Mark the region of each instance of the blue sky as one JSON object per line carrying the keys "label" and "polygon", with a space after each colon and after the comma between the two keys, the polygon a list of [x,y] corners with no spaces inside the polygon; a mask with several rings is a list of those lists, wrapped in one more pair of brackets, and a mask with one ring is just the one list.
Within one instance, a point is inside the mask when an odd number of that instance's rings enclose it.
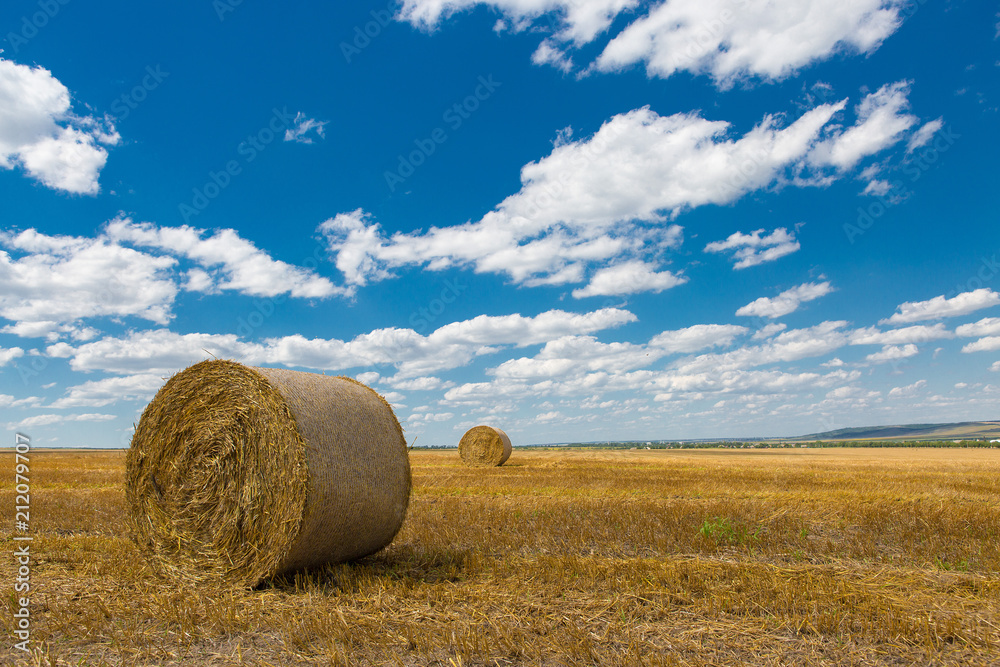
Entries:
{"label": "blue sky", "polygon": [[1000,234],[996,223],[1000,24],[992,3],[876,0],[665,0],[405,0],[386,3],[256,3],[205,1],[159,11],[129,3],[11,0],[0,11],[0,421],[44,446],[127,447],[133,423],[166,377],[210,356],[357,377],[389,398],[412,443],[453,444],[474,424],[504,427],[516,444],[576,441],[794,435],[855,425],[999,418],[1000,394]]}

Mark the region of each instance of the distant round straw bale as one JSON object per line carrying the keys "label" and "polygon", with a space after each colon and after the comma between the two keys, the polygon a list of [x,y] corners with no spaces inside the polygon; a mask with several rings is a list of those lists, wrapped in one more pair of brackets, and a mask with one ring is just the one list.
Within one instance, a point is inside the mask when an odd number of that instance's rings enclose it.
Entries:
{"label": "distant round straw bale", "polygon": [[170,378],[143,412],[127,454],[126,518],[136,543],[150,552],[154,564],[165,573],[193,581],[219,579],[250,587],[274,575],[326,563],[352,560],[375,552],[390,544],[404,520],[411,489],[411,473],[404,436],[390,405],[375,391],[352,379],[277,369],[248,367],[231,361],[212,360],[196,364]]}
{"label": "distant round straw bale", "polygon": [[492,426],[481,425],[472,428],[464,434],[459,443],[459,453],[464,463],[471,467],[493,467],[503,465],[508,459],[512,451],[511,441],[504,431]]}

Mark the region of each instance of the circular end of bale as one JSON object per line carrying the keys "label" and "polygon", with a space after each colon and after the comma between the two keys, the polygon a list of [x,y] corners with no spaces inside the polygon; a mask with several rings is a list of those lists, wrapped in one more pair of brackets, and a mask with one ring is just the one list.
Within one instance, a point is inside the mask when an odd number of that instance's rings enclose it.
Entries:
{"label": "circular end of bale", "polygon": [[464,434],[459,443],[459,454],[465,464],[471,467],[494,467],[502,465],[507,461],[512,451],[511,441],[504,431],[496,427],[481,425],[472,428]]}
{"label": "circular end of bale", "polygon": [[251,368],[232,361],[213,360],[196,364],[170,378],[145,409],[135,431],[126,461],[126,520],[136,543],[151,555],[153,564],[163,573],[185,581],[222,580],[247,587],[289,570],[361,557],[385,547],[397,533],[404,519],[410,491],[410,470],[404,437],[390,406],[373,390],[351,379],[275,369]]}

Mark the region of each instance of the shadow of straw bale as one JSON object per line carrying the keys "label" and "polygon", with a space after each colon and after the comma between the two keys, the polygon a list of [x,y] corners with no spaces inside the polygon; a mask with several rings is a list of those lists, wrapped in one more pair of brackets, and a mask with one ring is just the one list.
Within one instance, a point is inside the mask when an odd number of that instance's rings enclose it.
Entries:
{"label": "shadow of straw bale", "polygon": [[480,556],[467,549],[448,548],[437,550],[421,549],[406,544],[352,562],[326,565],[277,576],[258,585],[256,590],[273,589],[288,593],[297,593],[321,591],[338,591],[355,594],[363,589],[391,581],[406,580],[412,583],[434,584],[444,582],[457,582],[463,580],[471,569],[476,569]]}

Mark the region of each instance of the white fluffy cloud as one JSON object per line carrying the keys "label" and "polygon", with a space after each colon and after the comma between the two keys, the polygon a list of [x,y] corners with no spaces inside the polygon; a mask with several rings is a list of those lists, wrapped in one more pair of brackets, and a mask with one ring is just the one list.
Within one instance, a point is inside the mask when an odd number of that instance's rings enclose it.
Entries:
{"label": "white fluffy cloud", "polygon": [[746,332],[745,328],[732,325],[697,325],[684,329],[660,332],[646,344],[636,344],[625,342],[602,343],[592,336],[566,336],[547,342],[537,355],[508,360],[489,372],[500,381],[542,380],[556,378],[563,383],[558,390],[564,393],[577,393],[594,387],[593,383],[604,385],[624,380],[646,382],[652,375],[648,373],[628,373],[652,364],[667,355],[693,352],[709,348],[729,345],[735,337]]}
{"label": "white fluffy cloud", "polygon": [[788,330],[760,345],[742,347],[726,352],[700,355],[695,357],[681,359],[675,366],[678,373],[686,375],[731,370],[741,370],[771,364],[796,361],[807,358],[821,356],[833,351],[847,344],[849,337],[843,330],[847,323],[843,321],[826,321],[812,327]]}
{"label": "white fluffy cloud", "polygon": [[758,370],[754,367],[792,362],[825,354],[847,343],[849,335],[842,330],[846,322],[825,322],[814,327],[786,332],[767,344],[679,359],[667,370],[644,370],[666,355],[679,351],[693,351],[718,345],[729,345],[735,336],[746,332],[746,328],[727,325],[700,325],[684,330],[663,332],[644,344],[621,342],[603,343],[590,336],[569,336],[548,342],[536,356],[508,360],[490,371],[494,378],[488,382],[472,382],[452,388],[445,393],[443,404],[458,406],[521,400],[532,397],[571,396],[588,395],[592,404],[601,395],[613,391],[647,392],[658,401],[694,400],[716,393],[740,395],[749,392],[786,393],[817,386],[828,387],[857,380],[861,373],[838,370],[831,373],[787,372],[778,369]]}
{"label": "white fluffy cloud", "polygon": [[[776,370],[720,370],[713,372],[706,372],[687,374],[676,372],[666,372],[656,377],[652,384],[659,391],[654,398],[659,401],[675,400],[684,394],[725,394],[738,395],[752,392],[759,393],[785,393],[822,386],[827,386],[844,381],[844,375],[837,372],[824,375],[812,372],[787,372]],[[697,395],[693,398],[705,398]]]}
{"label": "white fluffy cloud", "polygon": [[927,380],[919,380],[912,384],[900,387],[895,387],[889,391],[888,396],[890,398],[911,398],[921,392],[927,385]]}
{"label": "white fluffy cloud", "polygon": [[966,345],[962,347],[962,352],[967,353],[986,351],[993,351],[1000,350],[1000,336],[987,336]]}
{"label": "white fluffy cloud", "polygon": [[[846,100],[814,107],[786,126],[778,115],[768,115],[744,135],[732,135],[729,122],[708,120],[694,113],[662,116],[645,107],[611,117],[592,137],[573,140],[563,131],[550,154],[521,168],[522,187],[477,221],[387,236],[370,215],[360,210],[340,214],[319,226],[348,285],[360,285],[389,277],[392,268],[422,264],[431,270],[470,265],[478,272],[507,274],[515,284],[533,285],[581,282],[592,264],[606,270],[600,277],[614,283],[615,272],[637,271],[657,253],[681,243],[681,227],[665,224],[684,211],[709,204],[726,205],[753,191],[785,184],[814,185],[825,183],[840,173],[831,166],[843,165],[859,156],[874,153],[900,137],[858,127],[893,125],[887,119],[899,111],[908,91],[903,83],[867,97],[858,107],[864,118],[847,130],[830,124],[834,115],[845,108]],[[780,228],[767,236],[743,235],[719,244],[737,250],[740,267],[768,261],[797,249],[797,243],[788,231]],[[650,279],[653,290],[671,282],[676,276],[663,272]],[[838,139],[849,133],[850,148],[836,149]],[[604,289],[598,284],[578,291],[580,295]]]}
{"label": "white fluffy cloud", "polygon": [[868,390],[855,386],[843,386],[826,393],[826,399],[819,404],[824,408],[829,408],[838,406],[853,409],[862,409],[868,407],[871,401],[876,400],[881,396],[880,392]]}
{"label": "white fluffy cloud", "polygon": [[896,345],[912,343],[921,343],[936,340],[953,338],[954,334],[948,330],[943,324],[939,323],[934,325],[918,325],[885,331],[872,327],[856,330],[851,337],[851,345]]}
{"label": "white fluffy cloud", "polygon": [[474,319],[446,324],[427,337],[444,343],[461,343],[485,345],[510,344],[521,346],[543,343],[560,336],[586,334],[636,321],[635,315],[628,311],[615,308],[605,308],[600,310],[579,314],[556,310],[546,311],[534,317],[525,317],[518,314],[502,316],[492,316],[480,315]]}
{"label": "white fluffy cloud", "polygon": [[[602,53],[588,69],[615,71],[644,62],[648,76],[665,78],[682,71],[709,75],[723,88],[745,78],[782,79],[809,65],[840,53],[871,53],[900,26],[902,0],[745,0],[669,0],[654,5],[634,18],[604,46]],[[589,44],[608,31],[616,17],[630,13],[640,5],[636,0],[405,0],[397,17],[429,31],[453,14],[482,4],[496,9],[503,17],[496,27],[514,30],[545,30],[538,19],[548,14],[556,25],[540,45],[532,59],[538,64],[551,64],[565,71],[572,69],[572,61],[565,51]]]}
{"label": "white fluffy cloud", "polygon": [[806,283],[785,291],[773,298],[761,297],[737,310],[735,315],[742,316],[752,316],[772,318],[780,317],[794,312],[802,303],[814,300],[834,291],[829,282],[821,283]]}
{"label": "white fluffy cloud", "polygon": [[170,375],[194,363],[211,358],[226,358],[255,363],[264,361],[263,346],[250,344],[240,341],[235,334],[178,334],[165,329],[129,333],[123,337],[105,337],[99,340],[74,347],[67,343],[57,343],[46,348],[50,357],[69,358],[71,369],[78,371],[99,371],[128,375]]}
{"label": "white fluffy cloud", "polygon": [[534,421],[538,423],[549,423],[565,419],[565,416],[559,411],[549,411],[547,412],[541,413],[535,416]]}
{"label": "white fluffy cloud", "polygon": [[644,61],[649,76],[668,77],[680,71],[709,75],[724,88],[737,80],[753,76],[768,79],[781,79],[808,65],[839,52],[867,53],[876,49],[900,24],[898,9],[901,3],[878,0],[855,0],[844,2],[836,0],[780,1],[751,0],[746,2],[727,0],[668,0],[652,8],[649,14],[633,22],[609,43],[595,64],[600,70],[611,71]]}
{"label": "white fluffy cloud", "polygon": [[888,181],[880,179],[871,179],[861,193],[864,195],[870,195],[878,197],[882,197],[888,194],[892,189],[892,184]]}
{"label": "white fluffy cloud", "polygon": [[382,255],[384,245],[379,224],[372,220],[371,215],[359,208],[351,212],[342,213],[322,223],[317,229],[326,237],[330,249],[336,254],[335,265],[343,274],[348,285],[364,285],[370,280],[378,281],[389,277],[389,272],[384,269],[379,259]]}
{"label": "white fluffy cloud", "polygon": [[101,407],[115,403],[121,400],[150,400],[164,383],[164,377],[153,374],[140,374],[122,377],[114,377],[91,381],[68,388],[65,396],[53,402],[49,407],[54,408]]}
{"label": "white fluffy cloud", "polygon": [[794,233],[790,233],[786,228],[778,228],[763,237],[764,229],[759,229],[749,234],[735,232],[723,241],[718,241],[707,244],[703,251],[713,253],[720,253],[733,250],[734,270],[742,269],[772,261],[795,252],[800,249],[800,244],[795,238]]}
{"label": "white fluffy cloud", "polygon": [[1000,294],[988,288],[982,288],[969,292],[961,293],[949,299],[942,295],[920,302],[905,302],[897,307],[897,312],[890,317],[879,322],[883,324],[902,324],[964,315],[1000,304]]}
{"label": "white fluffy cloud", "polygon": [[747,333],[745,326],[729,325],[707,324],[709,325],[696,325],[679,330],[665,331],[653,337],[649,342],[649,346],[662,349],[667,353],[691,353],[712,347],[729,346],[737,336]]}
{"label": "white fluffy cloud", "polygon": [[413,377],[413,388],[421,388],[419,378],[433,372],[465,365],[478,355],[495,353],[499,346],[524,346],[537,344],[568,335],[580,335],[623,325],[636,319],[632,313],[619,309],[607,308],[582,314],[553,310],[531,317],[519,315],[485,316],[448,324],[423,337],[411,329],[385,328],[360,335],[349,341],[334,339],[308,339],[298,334],[252,343],[241,340],[234,334],[179,334],[164,329],[131,333],[123,337],[107,337],[75,347],[67,343],[57,343],[46,348],[49,356],[69,358],[71,368],[78,371],[104,371],[109,373],[159,375],[173,373],[193,363],[209,358],[231,358],[249,364],[274,364],[323,370],[341,370],[377,365],[394,365],[399,371],[389,382],[398,388],[406,386],[406,380]]}
{"label": "white fluffy cloud", "polygon": [[509,360],[491,371],[496,377],[515,378],[547,378],[581,374],[591,371],[623,372],[647,365],[665,353],[654,350],[652,359],[644,346],[627,343],[601,343],[591,336],[566,336],[547,343],[535,358],[522,358]]}
{"label": "white fluffy cloud", "polygon": [[943,119],[939,118],[925,123],[919,130],[914,133],[908,142],[906,149],[908,153],[927,144],[944,125]]}
{"label": "white fluffy cloud", "polygon": [[117,144],[120,138],[110,121],[88,116],[75,116],[72,111],[69,90],[45,68],[20,65],[0,57],[0,168],[9,169],[19,166],[32,177],[50,188],[77,194],[96,194],[99,190],[98,177],[107,160],[107,151],[104,146]]}
{"label": "white fluffy cloud", "polygon": [[32,336],[48,335],[57,336],[69,324],[72,331],[81,319],[96,317],[134,316],[165,325],[171,318],[170,310],[178,290],[172,278],[172,269],[176,263],[175,258],[154,256],[119,245],[104,237],[90,238],[43,235],[31,229],[17,234],[0,234],[0,244],[23,254],[19,259],[0,249],[0,281],[5,287],[0,296],[0,316],[14,322],[9,332]]}
{"label": "white fluffy cloud", "polygon": [[574,67],[573,60],[562,49],[557,46],[550,40],[545,40],[540,44],[532,55],[532,62],[537,65],[550,65],[563,72],[568,73],[572,71]]}
{"label": "white fluffy cloud", "polygon": [[24,351],[21,347],[5,348],[0,347],[0,366],[1,368],[15,359],[24,356]]}
{"label": "white fluffy cloud", "polygon": [[901,140],[905,132],[919,121],[916,117],[906,112],[909,106],[908,98],[910,86],[909,82],[902,81],[883,86],[877,91],[866,96],[856,107],[857,121],[855,125],[829,138],[817,146],[810,156],[810,163],[821,166],[832,166],[840,170],[850,170],[864,158],[879,152]]}
{"label": "white fluffy cloud", "polygon": [[[49,236],[32,229],[17,233],[0,232],[0,251],[0,282],[6,287],[0,295],[0,317],[13,321],[2,332],[28,337],[58,338],[64,335],[79,341],[94,338],[99,332],[81,323],[88,318],[132,316],[165,325],[173,318],[172,307],[180,289],[208,292],[229,290],[248,295],[273,297],[282,294],[304,298],[321,298],[350,291],[311,271],[274,259],[232,230],[219,230],[206,237],[206,231],[185,226],[173,228],[116,219],[93,237]],[[181,260],[196,264],[185,272]]]}
{"label": "white fluffy cloud", "polygon": [[[406,391],[432,391],[449,388],[455,384],[450,381],[444,381],[437,377],[431,376],[427,376],[408,378],[399,378],[394,376],[385,379],[386,383],[395,389]],[[364,382],[359,374],[358,380]]]}
{"label": "white fluffy cloud", "polygon": [[454,418],[455,414],[451,412],[435,413],[423,413],[413,412],[406,420],[407,426],[416,425],[423,423],[438,422],[442,422],[449,421]]}
{"label": "white fluffy cloud", "polygon": [[686,283],[688,278],[668,271],[657,271],[655,265],[639,260],[633,260],[597,270],[593,275],[588,286],[572,291],[572,297],[583,298],[590,296],[623,295],[649,291],[656,293]]}
{"label": "white fluffy cloud", "polygon": [[1000,318],[984,318],[976,322],[962,325],[957,327],[955,332],[958,336],[967,337],[993,336],[1000,335]]}
{"label": "white fluffy cloud", "polygon": [[507,27],[516,31],[528,28],[533,20],[551,12],[560,14],[562,24],[555,37],[560,41],[587,44],[606,29],[618,14],[637,5],[639,0],[486,0],[403,0],[397,17],[426,30],[432,30],[443,20],[454,14],[482,4],[493,7],[502,13],[503,19],[496,27]]}
{"label": "white fluffy cloud", "polygon": [[522,168],[522,190],[504,201],[499,208],[515,218],[524,217],[526,223],[546,226],[563,222],[604,227],[632,219],[653,222],[705,204],[729,204],[748,192],[770,186],[787,168],[806,157],[823,127],[843,103],[817,106],[783,128],[775,116],[767,116],[743,136],[731,137],[729,122],[707,120],[695,114],[658,115],[647,107],[612,117],[591,139],[564,143],[543,159]]}
{"label": "white fluffy cloud", "polygon": [[[763,404],[783,400],[786,411],[795,409],[791,402],[818,388],[832,389],[858,381],[862,372],[841,370],[824,373],[758,367],[797,362],[806,358],[820,356],[849,343],[850,332],[845,330],[846,322],[824,322],[813,327],[784,332],[765,344],[677,359],[667,370],[647,370],[670,351],[654,347],[654,343],[686,350],[698,350],[713,337],[718,345],[729,345],[736,336],[747,332],[745,328],[726,325],[701,325],[684,330],[659,334],[646,344],[619,342],[603,343],[590,336],[570,336],[549,342],[536,356],[511,359],[488,371],[493,377],[489,382],[470,382],[449,389],[440,404],[475,411],[497,412],[492,407],[514,405],[534,398],[546,401],[532,407],[562,414],[567,420],[594,420],[620,409],[622,415],[634,410],[638,415],[653,408],[650,399],[662,410],[673,412],[677,406],[702,401],[733,398],[739,410],[760,411]],[[630,393],[632,406],[622,407],[619,401],[605,396],[621,391]],[[576,416],[561,409],[584,409],[588,413]],[[557,405],[551,402],[563,396]],[[634,397],[645,393],[649,398]]]}
{"label": "white fluffy cloud", "polygon": [[755,332],[752,337],[755,340],[763,340],[771,337],[774,335],[783,331],[787,328],[787,325],[783,323],[771,323],[762,327]]}
{"label": "white fluffy cloud", "polygon": [[866,361],[870,363],[883,363],[896,361],[914,356],[919,352],[917,346],[911,343],[902,346],[894,345],[885,345],[881,351],[871,354],[866,357]]}
{"label": "white fluffy cloud", "polygon": [[[857,122],[846,129],[832,118],[846,108],[847,100],[818,105],[787,124],[783,115],[765,115],[755,127],[741,135],[732,133],[729,122],[708,120],[695,113],[661,116],[647,107],[616,115],[591,136],[574,140],[569,128],[562,129],[549,155],[521,167],[521,188],[477,221],[388,235],[370,215],[361,209],[337,215],[318,226],[349,288],[389,278],[396,267],[423,266],[430,270],[469,266],[478,272],[507,275],[513,283],[525,286],[581,284],[593,269],[589,285],[575,289],[574,297],[667,289],[685,278],[673,272],[656,270],[663,251],[682,244],[682,228],[669,222],[682,213],[701,206],[729,204],[754,191],[783,186],[821,186],[841,177],[861,160],[903,140],[916,118],[907,112],[909,83],[897,82],[866,96],[856,107]],[[708,252],[734,251],[736,269],[774,260],[797,250],[800,245],[785,227],[769,232],[739,233],[705,247]],[[444,3],[425,15],[431,19],[455,7]]]}
{"label": "white fluffy cloud", "polygon": [[180,227],[159,227],[150,223],[136,223],[128,219],[116,219],[107,225],[106,234],[112,241],[164,251],[193,261],[214,274],[203,271],[192,275],[187,287],[207,291],[212,289],[236,291],[247,295],[272,297],[281,294],[304,298],[322,298],[338,294],[344,294],[348,291],[309,270],[276,260],[232,229],[220,229],[206,237],[206,231],[184,225]]}
{"label": "white fluffy cloud", "polygon": [[16,408],[37,408],[43,406],[45,401],[42,397],[36,396],[27,396],[16,400],[14,396],[0,394],[0,408],[5,408],[9,407]]}
{"label": "white fluffy cloud", "polygon": [[95,413],[75,414],[41,414],[28,417],[16,422],[8,422],[6,426],[10,429],[27,429],[67,422],[95,422],[110,421],[116,419],[116,415]]}
{"label": "white fluffy cloud", "polygon": [[693,352],[709,348],[729,345],[735,337],[746,332],[746,328],[732,325],[696,325],[684,329],[660,332],[646,344],[636,344],[625,342],[602,343],[592,336],[571,335],[548,341],[536,356],[508,360],[489,372],[499,380],[543,380],[547,378],[559,378],[562,383],[560,390],[565,393],[576,393],[592,386],[587,382],[596,382],[604,385],[627,378],[648,381],[647,375],[628,373],[652,364],[667,355]]}

